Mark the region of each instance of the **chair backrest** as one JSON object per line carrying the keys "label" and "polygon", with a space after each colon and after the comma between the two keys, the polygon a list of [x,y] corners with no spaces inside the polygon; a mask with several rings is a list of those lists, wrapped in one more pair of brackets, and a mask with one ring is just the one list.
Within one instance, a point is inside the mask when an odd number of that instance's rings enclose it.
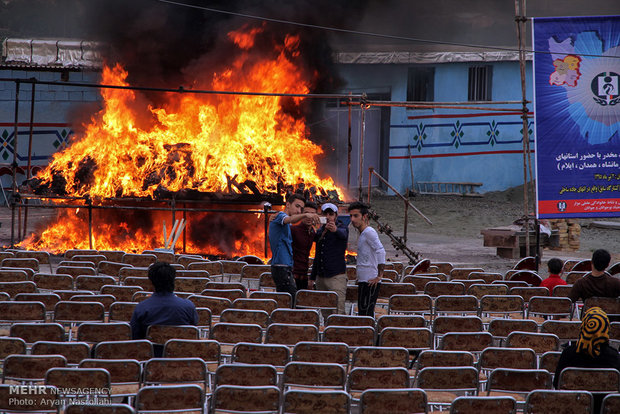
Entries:
{"label": "chair backrest", "polygon": [[577,341],[580,335],[581,321],[552,320],[546,320],[541,326],[541,333],[551,333],[557,335],[560,340],[565,341]]}
{"label": "chair backrest", "polygon": [[210,338],[216,340],[221,343],[234,344],[241,342],[262,343],[263,333],[261,326],[256,324],[251,324],[229,323],[220,322],[213,325],[210,331]]}
{"label": "chair backrest", "polygon": [[61,323],[75,322],[96,321],[104,322],[105,309],[104,305],[98,302],[59,301],[55,306],[54,311],[54,321]]}
{"label": "chair backrest", "polygon": [[484,331],[482,321],[478,316],[438,316],[433,321],[433,332],[435,335],[440,334],[444,334],[450,332],[479,332]]}
{"label": "chair backrest", "polygon": [[67,364],[66,358],[61,355],[10,355],[5,358],[3,366],[2,377],[4,384],[7,380],[20,381],[44,381],[46,372],[50,369],[57,367],[65,367]]}
{"label": "chair backrest", "polygon": [[444,314],[465,314],[478,313],[479,307],[478,300],[474,295],[444,295],[438,296],[435,300],[435,308],[434,306],[435,315]]}
{"label": "chair backrest", "polygon": [[0,362],[4,360],[8,356],[14,354],[26,354],[27,346],[25,341],[21,338],[13,337],[8,337],[4,336],[0,338]]}
{"label": "chair backrest", "polygon": [[42,302],[28,301],[19,302],[17,301],[0,301],[0,321],[9,321],[12,323],[23,321],[24,322],[45,322],[46,318],[46,311],[45,306]]}
{"label": "chair backrest", "polygon": [[219,282],[209,281],[203,289],[236,289],[241,290],[243,291],[246,296],[247,294],[247,288],[243,283],[239,282]]}
{"label": "chair backrest", "polygon": [[552,412],[581,413],[593,413],[594,396],[589,392],[585,391],[547,390],[536,390],[529,393],[526,400],[525,408],[525,412],[529,414],[544,414]]}
{"label": "chair backrest", "polygon": [[290,293],[286,292],[275,292],[259,291],[255,291],[250,293],[249,298],[254,299],[271,299],[275,300],[277,304],[277,308],[292,308],[292,297]]}
{"label": "chair backrest", "polygon": [[336,311],[338,306],[338,296],[335,292],[331,291],[301,290],[298,290],[295,296],[295,304],[296,308],[306,308],[328,310],[332,310]]}
{"label": "chair backrest", "polygon": [[409,357],[409,353],[408,349],[401,347],[379,347],[373,346],[371,347],[360,347],[354,350],[351,363],[353,367],[401,367],[408,368],[410,364]]}
{"label": "chair backrest", "polygon": [[431,296],[424,294],[418,295],[394,295],[390,297],[388,307],[389,314],[432,314],[433,308],[433,301]]}
{"label": "chair backrest", "polygon": [[267,329],[265,343],[272,343],[290,345],[294,345],[300,342],[315,341],[319,341],[319,331],[316,325],[304,324],[291,324],[271,323]]}
{"label": "chair backrest", "polygon": [[562,390],[586,390],[592,392],[599,392],[614,393],[620,391],[620,372],[612,368],[585,368],[567,367],[561,371],[558,384],[558,388]]}
{"label": "chair backrest", "polygon": [[616,393],[614,394],[609,394],[604,398],[602,403],[601,414],[611,414],[615,413],[620,412],[620,394]]}
{"label": "chair backrest", "polygon": [[1,263],[1,267],[6,268],[4,267],[17,268],[28,268],[33,270],[38,273],[39,269],[39,261],[35,258],[18,258],[16,257],[12,258],[8,258],[2,259]]}
{"label": "chair backrest", "polygon": [[152,358],[154,354],[153,345],[149,340],[131,340],[129,341],[104,341],[97,344],[94,349],[95,358],[102,359],[134,359],[140,361],[144,361]]}
{"label": "chair backrest", "polygon": [[146,339],[147,339],[156,344],[164,344],[171,339],[199,339],[199,330],[196,326],[186,325],[151,325],[147,327]]}
{"label": "chair backrest", "polygon": [[424,292],[425,294],[430,296],[435,297],[442,295],[465,295],[465,284],[458,282],[430,282],[425,285]]}
{"label": "chair backrest", "polygon": [[71,257],[71,261],[82,262],[91,262],[95,264],[96,265],[100,262],[108,259],[105,255],[99,254],[79,254]]}
{"label": "chair backrest", "polygon": [[553,374],[555,373],[561,355],[561,351],[549,351],[544,353],[540,356],[539,360],[538,369],[544,369],[548,371]]}
{"label": "chair backrest", "polygon": [[536,271],[537,269],[537,259],[534,257],[530,256],[522,258],[519,262],[517,262],[513,268],[515,270],[529,270]]}
{"label": "chair backrest", "polygon": [[278,303],[273,299],[261,299],[253,297],[254,298],[239,298],[234,300],[232,304],[232,308],[251,310],[260,310],[270,314],[278,307]]}
{"label": "chair backrest", "polygon": [[215,386],[219,387],[223,385],[255,386],[278,385],[277,369],[274,366],[266,364],[246,364],[237,363],[233,364],[223,364],[218,367],[215,374]]}
{"label": "chair backrest", "polygon": [[540,286],[542,279],[536,272],[528,270],[520,270],[510,276],[509,281],[523,281],[527,283],[532,286]]}
{"label": "chair backrest", "polygon": [[326,388],[335,388],[344,390],[346,381],[346,372],[343,366],[339,364],[310,362],[293,361],[285,365],[283,373],[283,383],[285,390],[289,387]]}
{"label": "chair backrest", "polygon": [[517,410],[517,402],[515,398],[508,396],[495,396],[491,397],[487,396],[460,396],[453,400],[450,407],[450,414],[477,414],[481,413],[488,414],[516,414]]}
{"label": "chair backrest", "polygon": [[180,292],[188,292],[196,294],[200,294],[204,290],[210,279],[205,277],[181,277],[177,276],[175,279],[175,291]]}
{"label": "chair backrest", "polygon": [[129,277],[134,277],[143,278],[148,277],[148,267],[135,267],[125,267],[119,270],[119,277],[121,282],[123,282]]}
{"label": "chair backrest", "polygon": [[585,313],[589,308],[597,306],[601,308],[606,312],[608,316],[613,315],[620,315],[620,298],[604,297],[591,297],[586,299],[581,313]]}
{"label": "chair backrest", "polygon": [[199,358],[154,358],[149,360],[144,364],[143,373],[143,383],[147,385],[155,384],[178,383],[201,383],[206,388],[209,377],[205,362]]}
{"label": "chair backrest", "polygon": [[519,393],[525,394],[535,390],[552,388],[552,374],[545,370],[519,369],[497,368],[490,372],[487,383],[487,394],[496,391],[500,392]]}
{"label": "chair backrest", "polygon": [[374,328],[375,324],[375,318],[368,316],[345,315],[339,314],[332,314],[327,317],[325,324],[327,326],[368,326]]}
{"label": "chair backrest", "polygon": [[299,390],[295,389],[284,392],[283,412],[288,413],[315,413],[324,412],[332,414],[348,414],[350,410],[350,398],[348,394],[341,390],[331,390],[327,389],[321,390]]}
{"label": "chair backrest", "polygon": [[398,327],[413,328],[426,327],[426,321],[424,317],[420,315],[382,315],[377,318],[376,324],[376,331],[379,335],[383,329],[387,327]]}
{"label": "chair backrest", "polygon": [[426,284],[432,281],[441,281],[440,278],[432,276],[410,275],[403,277],[403,283],[411,283],[415,285],[416,291],[423,292],[425,288]]}
{"label": "chair backrest", "polygon": [[323,340],[330,342],[343,342],[351,347],[368,346],[374,345],[375,341],[375,332],[374,327],[364,326],[327,326],[323,332]]}
{"label": "chair backrest", "polygon": [[420,370],[417,374],[415,384],[418,387],[427,391],[431,390],[438,391],[466,392],[477,393],[479,388],[479,384],[478,371],[473,367],[428,367]]}
{"label": "chair backrest", "polygon": [[193,302],[196,307],[206,307],[210,309],[213,315],[220,315],[222,311],[228,308],[232,308],[232,301],[226,298],[198,295],[191,295],[188,299]]}
{"label": "chair backrest", "polygon": [[320,315],[318,310],[314,309],[297,309],[279,308],[272,311],[270,317],[272,323],[291,324],[312,324],[318,327],[320,324]]}
{"label": "chair backrest", "polygon": [[193,357],[200,358],[208,364],[219,364],[221,357],[221,348],[219,342],[212,340],[201,339],[199,340],[177,339],[170,339],[164,344],[163,357],[180,358],[191,358]]}
{"label": "chair backrest", "polygon": [[292,361],[331,363],[336,363],[341,365],[348,366],[349,362],[349,348],[347,344],[343,343],[315,342],[299,342],[293,347]]}
{"label": "chair backrest", "polygon": [[261,326],[262,328],[266,328],[269,323],[269,314],[265,311],[261,310],[257,310],[237,309],[231,308],[223,311],[220,317],[220,322],[235,323],[244,323],[257,324]]}
{"label": "chair backrest", "polygon": [[487,332],[448,332],[441,338],[440,349],[454,351],[465,351],[478,353],[488,347],[493,345],[493,338],[491,334]]}
{"label": "chair backrest", "polygon": [[484,269],[480,268],[452,268],[449,273],[450,275],[450,279],[467,279],[471,273],[476,272],[476,273],[483,272],[484,272]]}
{"label": "chair backrest", "polygon": [[496,319],[490,321],[488,331],[496,338],[506,338],[510,333],[515,331],[530,332],[536,333],[538,330],[538,325],[535,320],[525,319]]}
{"label": "chair backrest", "polygon": [[[71,276],[75,278],[81,275],[96,275],[97,271],[92,267],[90,267],[86,262],[81,266],[73,266],[75,265],[67,266],[59,266],[56,270],[56,274],[60,274],[67,275]],[[103,272],[100,271],[101,274],[108,274]],[[115,274],[110,276],[116,276]]]}
{"label": "chair backrest", "polygon": [[495,284],[475,284],[470,286],[467,290],[467,294],[475,296],[479,299],[486,295],[504,295],[508,294],[508,287],[503,284]]}
{"label": "chair backrest", "polygon": [[33,343],[39,341],[65,341],[65,329],[61,324],[55,323],[13,323],[10,328],[9,335],[12,337],[18,337],[23,339],[28,343]]}
{"label": "chair backrest", "polygon": [[130,264],[135,267],[148,267],[157,261],[157,256],[153,254],[140,254],[126,253],[122,258],[121,262],[124,263]]}
{"label": "chair backrest", "polygon": [[524,302],[528,303],[532,297],[537,296],[550,296],[549,290],[545,287],[540,286],[536,287],[531,286],[525,287],[520,286],[516,286],[509,289],[509,295],[517,295],[523,298]]}
{"label": "chair backrest", "polygon": [[410,379],[408,370],[404,368],[394,368],[357,367],[350,370],[347,380],[347,392],[361,392],[368,389],[383,388],[410,388]]}
{"label": "chair backrest", "polygon": [[[132,265],[115,261],[105,260],[107,261],[102,261],[98,263],[97,268],[97,273],[102,274],[113,276],[119,276],[120,270],[125,267],[132,267]],[[58,267],[57,272],[61,269]]]}
{"label": "chair backrest", "polygon": [[393,295],[414,294],[416,293],[416,286],[412,283],[382,283],[381,288],[379,291],[379,298],[383,298],[388,299]]}
{"label": "chair backrest", "polygon": [[275,386],[240,386],[224,385],[219,387],[214,391],[212,399],[212,407],[215,412],[274,413],[278,413],[280,409],[280,401],[281,397],[279,388]]}
{"label": "chair backrest", "polygon": [[[30,353],[33,355],[53,355],[51,354],[61,355],[65,357],[68,364],[75,365],[79,364],[84,359],[88,358],[90,355],[90,346],[84,342],[63,342],[41,341],[33,343]],[[55,384],[50,384],[53,385],[59,385]]]}
{"label": "chair backrest", "polygon": [[241,280],[247,279],[251,279],[258,280],[260,277],[260,275],[266,272],[270,272],[270,265],[258,264],[249,264],[241,267]]}
{"label": "chair backrest", "polygon": [[418,371],[427,367],[445,367],[474,366],[474,356],[472,353],[465,351],[455,351],[433,350],[424,350],[419,355],[416,361],[416,370]]}
{"label": "chair backrest", "polygon": [[277,367],[284,367],[290,360],[290,348],[284,345],[276,344],[237,343],[233,348],[231,357],[233,363],[256,364],[268,364]]}
{"label": "chair backrest", "polygon": [[556,351],[559,347],[559,339],[555,334],[526,332],[515,331],[509,334],[506,341],[506,347],[527,348],[532,348],[538,355],[548,351]]}
{"label": "chair backrest", "polygon": [[109,314],[109,322],[118,321],[122,321],[129,322],[131,319],[134,310],[138,303],[134,302],[118,301],[110,305]]}
{"label": "chair backrest", "polygon": [[131,359],[85,359],[80,362],[79,367],[82,368],[99,368],[107,370],[110,375],[110,380],[112,384],[140,384],[142,380],[142,367],[139,361]]}
{"label": "chair backrest", "polygon": [[485,295],[480,300],[480,311],[481,315],[488,314],[520,314],[523,319],[525,316],[525,304],[523,298],[517,295]]}
{"label": "chair backrest", "polygon": [[589,271],[570,271],[566,273],[566,282],[571,285],[575,283],[589,273]]}
{"label": "chair backrest", "polygon": [[111,285],[116,283],[115,277],[103,275],[98,276],[88,275],[79,275],[75,280],[75,285],[76,289],[82,290],[99,291],[103,286],[107,285]]}
{"label": "chair backrest", "polygon": [[23,293],[37,293],[37,287],[35,283],[31,281],[21,281],[19,282],[0,282],[0,292],[6,292],[10,297],[14,297],[18,294]]}
{"label": "chair backrest", "polygon": [[588,272],[592,271],[592,263],[590,259],[586,259],[579,262],[574,265],[570,270],[573,271],[586,271]]}
{"label": "chair backrest", "polygon": [[205,403],[205,393],[199,386],[192,384],[185,384],[187,385],[147,386],[142,387],[137,393],[135,403],[137,413],[150,411],[165,412],[167,411],[172,412],[186,410],[198,410],[202,411]]}
{"label": "chair backrest", "polygon": [[552,295],[552,296],[557,297],[568,297],[572,289],[573,285],[572,284],[569,284],[565,285],[557,285],[553,288]]}
{"label": "chair backrest", "polygon": [[433,335],[430,329],[426,328],[409,328],[387,327],[382,330],[379,339],[379,346],[404,347],[411,350],[416,350],[432,348],[432,343]]}
{"label": "chair backrest", "polygon": [[114,296],[119,302],[132,302],[133,297],[135,293],[144,290],[141,286],[127,286],[109,285],[105,285],[101,287],[100,294],[110,294]]}
{"label": "chair backrest", "polygon": [[20,282],[27,281],[29,276],[25,270],[15,269],[0,269],[0,279],[4,282]]}
{"label": "chair backrest", "polygon": [[404,272],[408,275],[414,275],[418,273],[427,273],[431,265],[431,261],[428,259],[424,259],[419,261],[419,262],[412,266],[408,266]]}
{"label": "chair backrest", "polygon": [[65,411],[65,414],[135,414],[135,411],[133,407],[127,404],[116,403],[112,404],[99,404],[95,403],[89,404],[79,403],[81,404],[74,404],[68,405]]}
{"label": "chair backrest", "polygon": [[498,368],[525,369],[537,369],[537,361],[535,352],[531,349],[527,348],[514,348],[492,347],[488,347],[483,350],[478,361],[478,369],[488,371]]}
{"label": "chair backrest", "polygon": [[560,316],[569,317],[572,315],[573,307],[573,303],[569,298],[563,297],[533,296],[530,300],[528,306],[528,317],[531,315],[554,316]]}
{"label": "chair backrest", "polygon": [[97,389],[100,392],[106,389],[108,396],[111,385],[110,373],[106,370],[101,368],[78,368],[54,367],[47,371],[45,377],[45,384],[57,387],[62,393],[66,393],[78,395],[89,395],[93,393],[89,390]]}
{"label": "chair backrest", "polygon": [[371,414],[383,412],[387,410],[394,413],[427,413],[427,396],[425,392],[418,388],[390,389],[383,389],[369,389],[363,392],[360,398],[360,414]]}
{"label": "chair backrest", "polygon": [[500,273],[484,272],[473,272],[469,274],[468,279],[475,279],[473,280],[479,279],[483,280],[485,284],[489,284],[497,280],[502,280],[504,276]]}

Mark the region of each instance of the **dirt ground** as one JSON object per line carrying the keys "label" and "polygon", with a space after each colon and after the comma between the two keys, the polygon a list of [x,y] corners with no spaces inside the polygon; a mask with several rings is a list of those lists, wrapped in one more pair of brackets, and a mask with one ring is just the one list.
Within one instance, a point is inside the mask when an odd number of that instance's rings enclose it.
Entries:
{"label": "dirt ground", "polygon": [[[410,199],[413,205],[433,222],[431,226],[410,209],[407,232],[409,248],[420,253],[421,257],[437,261],[446,261],[461,265],[481,266],[488,271],[504,272],[514,266],[517,260],[497,258],[495,248],[483,246],[483,238],[480,231],[487,228],[510,225],[515,220],[523,216],[523,187],[516,187],[502,192],[487,193],[480,197],[445,196],[435,195],[417,195]],[[579,220],[582,227],[580,250],[574,251],[561,251],[545,249],[543,253],[543,263],[553,256],[563,259],[589,258],[593,250],[606,247],[612,254],[612,263],[620,261],[620,230],[592,228],[587,227],[593,220]],[[379,214],[381,222],[389,224],[396,236],[402,236],[404,219],[404,202],[399,198],[372,192],[371,206]],[[11,210],[5,206],[0,208],[0,243],[5,246],[10,245],[11,227]],[[51,209],[30,209],[28,229],[32,231],[38,223],[55,214]],[[387,236],[380,234],[390,260],[406,262],[406,257],[393,248],[390,240]],[[605,218],[604,221],[620,221],[620,219],[611,219]]]}

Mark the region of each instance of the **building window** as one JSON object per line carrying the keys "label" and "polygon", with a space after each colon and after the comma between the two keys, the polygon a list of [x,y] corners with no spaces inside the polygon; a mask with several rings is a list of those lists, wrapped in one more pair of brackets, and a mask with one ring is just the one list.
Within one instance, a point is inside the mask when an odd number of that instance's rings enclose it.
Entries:
{"label": "building window", "polygon": [[468,87],[468,101],[492,101],[492,66],[488,65],[483,66],[473,66],[469,68]]}
{"label": "building window", "polygon": [[407,101],[421,102],[426,101],[434,101],[434,81],[435,67],[411,67],[408,71],[407,96]]}

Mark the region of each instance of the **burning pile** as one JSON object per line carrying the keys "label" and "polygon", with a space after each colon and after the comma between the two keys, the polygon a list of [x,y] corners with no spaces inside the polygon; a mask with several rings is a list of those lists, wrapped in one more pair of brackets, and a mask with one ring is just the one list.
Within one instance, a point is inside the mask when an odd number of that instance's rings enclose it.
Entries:
{"label": "burning pile", "polygon": [[[339,191],[332,180],[319,178],[316,162],[323,150],[310,140],[302,114],[303,99],[265,96],[166,93],[157,106],[136,91],[122,89],[102,89],[103,109],[92,117],[70,147],[54,156],[54,160],[27,185],[37,194],[89,197],[96,203],[105,203],[106,198],[133,197],[157,199],[183,191],[243,193],[263,194],[268,193],[283,194],[287,189],[303,187],[320,196],[338,196]],[[246,92],[254,91],[304,94],[309,92],[313,81],[294,62],[299,53],[297,36],[287,36],[282,44],[276,45],[271,56],[259,56],[251,50],[263,27],[229,32],[228,39],[236,49],[235,59],[225,70],[213,74],[206,67],[191,88]],[[94,244],[97,249],[142,250],[160,246],[162,214],[140,219],[142,213],[100,211],[93,221],[104,222],[106,228],[96,229]],[[213,249],[228,255],[256,253],[254,245],[261,237],[247,236],[253,233],[252,227],[261,228],[261,220],[253,226],[241,219],[235,226],[214,227],[218,218],[205,216],[188,222],[189,246],[204,251],[205,233],[227,234],[235,240],[210,244]],[[84,229],[83,212],[63,211],[59,218],[38,237],[34,234],[22,243],[22,247],[59,251],[67,249],[88,247],[88,230]],[[127,85],[127,72],[118,64],[104,67],[101,84]]]}

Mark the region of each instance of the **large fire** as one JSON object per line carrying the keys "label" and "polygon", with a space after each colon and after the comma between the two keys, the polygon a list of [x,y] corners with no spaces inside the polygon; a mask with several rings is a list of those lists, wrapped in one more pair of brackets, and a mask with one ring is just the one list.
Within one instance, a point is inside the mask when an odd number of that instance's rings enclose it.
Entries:
{"label": "large fire", "polygon": [[[287,108],[301,105],[303,98],[263,96],[167,93],[163,105],[143,105],[144,97],[135,91],[122,89],[101,89],[103,108],[84,126],[84,130],[67,149],[56,154],[51,163],[35,177],[41,184],[69,196],[90,196],[96,204],[113,197],[155,197],[156,190],[162,189],[174,192],[187,189],[209,192],[230,191],[229,181],[252,182],[259,191],[275,193],[284,185],[304,184],[317,187],[318,191],[339,190],[331,179],[321,179],[317,172],[317,159],[324,151],[308,139],[306,126],[302,118],[293,116]],[[298,38],[291,36],[274,49],[273,55],[258,59],[252,51],[255,36],[263,29],[229,32],[228,37],[236,49],[236,57],[231,66],[220,72],[210,74],[207,67],[191,88],[246,92],[252,91],[307,94],[312,86],[312,79],[306,79],[294,62],[298,53]],[[170,213],[152,214],[145,220],[145,213],[122,211],[115,213],[99,210],[95,215],[94,247],[98,249],[116,249],[136,251],[162,246],[162,220],[172,227]],[[236,234],[226,249],[216,243],[205,244],[203,231],[225,233],[227,229],[215,226],[219,219],[205,213],[188,222],[187,250],[233,255],[263,252],[262,216],[243,215],[242,221],[248,234]],[[86,210],[64,209],[56,220],[39,235],[32,234],[20,246],[57,252],[72,248],[89,248]],[[119,64],[102,68],[102,85],[127,85],[127,72]]]}

